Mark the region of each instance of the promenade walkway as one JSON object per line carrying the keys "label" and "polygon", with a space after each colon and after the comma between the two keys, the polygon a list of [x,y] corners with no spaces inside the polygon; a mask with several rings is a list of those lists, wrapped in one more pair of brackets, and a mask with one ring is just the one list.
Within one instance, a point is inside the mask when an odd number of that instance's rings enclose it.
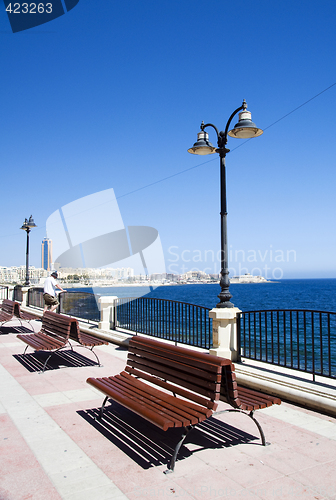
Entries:
{"label": "promenade walkway", "polygon": [[[230,413],[211,418],[190,434],[173,474],[163,475],[172,445],[166,434],[116,404],[110,412],[108,406],[103,423],[97,423],[94,419],[104,398],[85,382],[88,377],[114,375],[124,368],[127,351],[111,344],[97,348],[103,367],[96,367],[93,354],[82,348],[64,352],[50,359],[52,367],[40,375],[42,352],[39,357],[32,353],[24,359],[22,355],[25,345],[16,338],[14,327],[20,328],[15,320],[0,329],[0,500],[60,500],[111,500],[192,499],[196,500],[229,499],[279,499],[336,500],[336,419],[286,403],[258,412],[257,417],[262,424],[267,438],[272,444],[266,448],[261,446],[256,427],[245,415]],[[33,322],[37,331],[41,322]]]}

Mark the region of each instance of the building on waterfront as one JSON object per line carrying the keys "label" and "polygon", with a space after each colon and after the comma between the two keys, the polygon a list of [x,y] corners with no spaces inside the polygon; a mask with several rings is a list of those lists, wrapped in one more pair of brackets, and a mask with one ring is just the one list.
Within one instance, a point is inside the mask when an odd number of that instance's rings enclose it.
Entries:
{"label": "building on waterfront", "polygon": [[111,285],[120,281],[133,279],[134,273],[134,269],[130,268],[80,268],[60,267],[56,261],[54,264],[55,268],[58,272],[58,278],[70,282],[84,282],[92,285],[99,286],[99,284],[107,285]]}
{"label": "building on waterfront", "polygon": [[[0,269],[0,283],[20,283],[25,281],[26,275],[26,266],[18,266],[6,267],[2,266]],[[48,274],[47,271],[41,268],[36,268],[33,266],[29,266],[29,279],[32,284],[39,284],[41,279],[47,277]]]}
{"label": "building on waterfront", "polygon": [[261,276],[256,276],[252,275],[249,273],[245,273],[244,275],[236,276],[232,276],[234,277],[230,278],[230,283],[262,283],[269,282],[267,279]]}
{"label": "building on waterfront", "polygon": [[49,271],[51,270],[52,260],[52,240],[48,238],[45,237],[42,242],[41,257],[41,263],[42,261],[41,267],[46,270]]}
{"label": "building on waterfront", "polygon": [[170,273],[155,273],[150,275],[150,281],[159,282],[163,282],[161,283],[168,282],[177,282],[179,279],[179,275]]}
{"label": "building on waterfront", "polygon": [[[65,282],[81,283],[93,286],[112,286],[121,283],[131,284],[136,283],[146,284],[150,282],[155,283],[169,284],[188,283],[217,283],[221,277],[217,274],[207,274],[201,271],[190,271],[184,274],[162,273],[155,273],[148,275],[135,275],[133,268],[59,268],[55,262],[55,268],[58,272],[58,278]],[[25,281],[26,266],[11,267],[0,266],[0,283],[19,283]],[[33,266],[29,266],[29,274],[30,282],[35,285],[39,284],[43,284],[45,278],[50,274],[50,270],[43,268],[36,268]],[[247,273],[244,275],[230,277],[230,283],[267,283],[270,281],[261,276],[256,276]]]}

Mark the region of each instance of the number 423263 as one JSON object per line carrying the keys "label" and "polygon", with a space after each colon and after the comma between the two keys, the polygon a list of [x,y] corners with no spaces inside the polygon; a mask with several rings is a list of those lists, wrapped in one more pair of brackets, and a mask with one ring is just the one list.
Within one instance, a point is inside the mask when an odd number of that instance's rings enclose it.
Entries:
{"label": "number 423263", "polygon": [[33,3],[22,3],[22,6],[18,3],[14,3],[12,9],[12,3],[9,3],[7,7],[6,6],[6,11],[10,13],[10,14],[15,13],[13,14],[18,13],[26,14],[28,13],[32,14],[41,13],[39,14],[46,13],[52,13],[52,4],[50,3],[37,3],[39,4]]}

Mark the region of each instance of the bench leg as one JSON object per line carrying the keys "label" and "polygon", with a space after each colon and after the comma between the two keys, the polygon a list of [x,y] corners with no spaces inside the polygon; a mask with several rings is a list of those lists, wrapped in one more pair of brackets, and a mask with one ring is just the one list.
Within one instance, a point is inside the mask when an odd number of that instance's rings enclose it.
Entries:
{"label": "bench leg", "polygon": [[70,341],[68,339],[67,345],[72,349],[70,350],[74,351],[73,347]]}
{"label": "bench leg", "polygon": [[43,367],[42,372],[39,373],[44,373],[46,367],[49,360],[52,356],[54,353],[54,352],[50,354],[45,362]]}
{"label": "bench leg", "polygon": [[57,353],[62,349],[66,348],[68,346],[64,346],[54,351],[50,354],[45,362],[41,373],[43,374],[47,365],[47,364],[49,360],[52,356],[53,355]]}
{"label": "bench leg", "polygon": [[246,412],[240,409],[226,409],[228,410],[224,410],[217,412],[216,412],[212,415],[214,416],[228,412],[239,412],[244,414],[250,417],[256,425],[259,431],[261,440],[263,446],[267,446],[271,444],[272,443],[266,442],[266,441],[264,433],[262,428],[260,424],[256,419],[254,416],[254,410],[250,411],[250,413],[246,413]]}
{"label": "bench leg", "polygon": [[[95,355],[97,362],[98,366],[100,367],[102,366],[98,357],[95,351],[93,351],[93,349],[95,346],[90,347],[83,345],[79,344],[81,345],[77,345],[74,347],[82,347],[89,350]],[[69,341],[69,345],[70,345],[72,349],[73,348],[71,343]]]}
{"label": "bench leg", "polygon": [[[164,471],[164,474],[168,474],[174,472],[175,464],[177,457],[179,451],[184,441],[189,433],[195,426],[196,425],[192,425],[183,428],[183,432],[180,440],[177,444],[174,451],[173,455],[168,465],[168,469]],[[106,403],[110,397],[106,396],[100,409],[99,414],[95,419],[96,420],[101,420],[103,416],[104,406],[105,408]]]}
{"label": "bench leg", "polygon": [[101,420],[103,416],[103,414],[104,408],[106,403],[109,398],[109,396],[106,396],[103,402],[102,406],[100,410],[99,415],[95,420]]}
{"label": "bench leg", "polygon": [[[28,323],[31,329],[32,333],[35,333],[35,331],[33,327],[30,322],[32,320],[23,320],[27,323]],[[14,317],[20,321],[20,325],[21,327],[24,326],[21,318],[16,316]]]}
{"label": "bench leg", "polygon": [[168,469],[163,472],[167,474],[174,472],[174,469],[177,456],[180,449],[185,439],[189,433],[195,426],[187,426],[189,427],[184,427],[182,436],[180,440],[177,444],[170,462],[168,466]]}
{"label": "bench leg", "polygon": [[95,351],[93,351],[94,346],[91,346],[93,347],[88,349],[95,355],[97,362],[99,366],[102,366],[98,357]]}
{"label": "bench leg", "polygon": [[259,431],[263,446],[267,446],[271,444],[268,442],[266,442],[265,436],[262,428],[259,422],[255,419],[254,415],[254,411],[252,410],[248,415],[254,422],[256,425]]}
{"label": "bench leg", "polygon": [[26,321],[29,325],[31,328],[33,333],[35,333],[34,327],[31,325],[31,321],[33,320],[26,320]]}

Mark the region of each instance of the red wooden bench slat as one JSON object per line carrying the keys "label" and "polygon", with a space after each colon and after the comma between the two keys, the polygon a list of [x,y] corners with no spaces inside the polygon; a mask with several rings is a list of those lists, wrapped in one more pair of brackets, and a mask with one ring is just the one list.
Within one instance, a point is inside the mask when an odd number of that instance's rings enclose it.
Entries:
{"label": "red wooden bench slat", "polygon": [[0,322],[4,323],[5,322],[9,321],[13,318],[14,314],[14,302],[4,298],[0,306]]}
{"label": "red wooden bench slat", "polygon": [[[177,369],[177,371],[183,370],[183,367],[185,367],[185,372],[189,374],[198,377],[203,375],[203,370],[207,368],[208,374],[208,381],[221,382],[221,366],[215,366],[207,364],[198,364],[197,360],[197,366],[194,366],[189,363],[185,362],[185,357],[176,357],[174,358],[165,353],[165,359],[169,359],[169,369]],[[160,363],[162,359],[162,351],[157,353],[146,352],[146,361],[148,364],[148,366],[154,366],[149,363],[152,360],[155,364],[159,362]],[[131,353],[128,354],[128,359],[136,361],[140,357],[141,359],[141,353],[143,352],[141,349],[133,348]],[[203,365],[203,369],[199,367]]]}
{"label": "red wooden bench slat", "polygon": [[36,333],[25,335],[21,334],[16,336],[21,340],[36,350],[44,350],[49,351],[61,348],[67,345],[70,332],[70,319],[66,316],[55,313],[54,312],[46,311],[42,318],[42,326],[40,331]]}
{"label": "red wooden bench slat", "polygon": [[55,339],[50,339],[47,335],[35,334],[21,334],[16,336],[18,338],[36,350],[34,351],[45,350],[49,351],[51,350],[58,349],[64,346],[64,342],[60,342]]}
{"label": "red wooden bench slat", "polygon": [[149,360],[145,358],[129,354],[128,361],[129,366],[152,373],[152,370],[162,373],[163,378],[171,376],[176,377],[177,375],[181,378],[190,383],[197,386],[201,386],[205,389],[212,391],[215,390],[219,390],[221,379],[221,371],[220,367],[217,367],[216,380],[212,382],[209,378],[210,373],[206,370],[206,379],[204,374],[204,370],[197,370],[195,376],[191,366],[187,364],[173,362],[162,356],[158,356],[154,359],[152,356]]}
{"label": "red wooden bench slat", "polygon": [[[194,393],[190,393],[190,392],[182,388],[164,381],[160,379],[156,379],[156,385],[165,389],[169,391],[174,392],[187,399],[192,399],[196,403],[200,405],[208,408],[214,410],[217,408],[218,404],[201,396]],[[127,365],[124,371],[131,373],[136,377],[140,377],[145,380],[151,383],[152,376],[136,370],[134,369],[130,369]]]}
{"label": "red wooden bench slat", "polygon": [[88,347],[92,347],[104,345],[108,345],[107,341],[91,335],[80,331],[80,327],[76,318],[71,318],[70,340],[73,340],[84,346]]}
{"label": "red wooden bench slat", "polygon": [[235,408],[249,411],[253,411],[265,408],[274,404],[281,404],[281,400],[274,396],[268,395],[258,391],[237,385],[235,372],[235,368],[232,362],[230,364],[223,366],[221,388],[220,390],[221,394],[220,399],[228,403]]}
{"label": "red wooden bench slat", "polygon": [[[208,409],[205,409],[200,406],[193,403],[182,400],[171,395],[167,393],[167,400],[173,408],[179,408],[179,411],[185,412],[188,407],[188,414],[193,415],[199,419],[203,416],[209,417],[212,413],[212,411]],[[126,372],[122,372],[122,374],[115,376],[121,383],[129,386],[131,385],[137,391],[138,387],[141,392],[144,386],[146,387],[146,395],[152,395],[156,399],[158,392],[161,396],[162,392],[157,390],[159,389],[154,388],[131,376]]]}
{"label": "red wooden bench slat", "polygon": [[100,380],[107,384],[106,385],[112,393],[116,391],[128,396],[134,400],[138,400],[140,404],[145,404],[148,408],[157,410],[161,414],[165,414],[171,421],[171,426],[177,426],[177,427],[196,424],[203,415],[194,411],[186,411],[176,398],[155,389],[140,381],[136,384],[132,384],[121,376],[117,376],[106,380],[106,378]]}
{"label": "red wooden bench slat", "polygon": [[[132,339],[132,352],[136,352],[136,349],[144,349],[146,353],[153,353],[158,355],[162,355],[162,347],[156,344],[164,344],[164,351],[165,357],[174,361],[179,361],[201,369],[206,369],[210,371],[215,371],[217,374],[217,367],[221,367],[230,361],[222,358],[210,356],[206,353],[199,352],[194,350],[165,343],[145,337],[135,336]],[[188,355],[190,352],[194,353],[192,357]]]}
{"label": "red wooden bench slat", "polygon": [[270,403],[270,405],[275,404],[281,404],[281,399],[274,396],[273,396],[257,391],[253,389],[247,388],[240,386],[238,386],[239,394],[240,396],[244,394],[247,394],[252,396],[254,395],[262,400],[266,400],[264,401]]}
{"label": "red wooden bench slat", "polygon": [[222,365],[227,363],[226,360],[188,349],[175,346],[152,339],[133,337],[129,344],[129,353],[125,369],[121,374],[101,379],[90,378],[86,381],[108,396],[165,430],[170,427],[195,425],[209,417],[217,406],[215,402],[219,399],[219,395]]}
{"label": "red wooden bench slat", "polygon": [[[131,399],[127,396],[125,396],[121,393],[109,391],[108,396],[112,398],[130,410],[163,429],[163,430],[167,430],[171,425],[171,420],[156,411],[148,409],[145,405]],[[102,382],[98,379],[92,379],[88,378],[87,382],[95,387],[105,394],[106,394],[106,384]]]}
{"label": "red wooden bench slat", "polygon": [[40,316],[37,315],[30,312],[24,311],[21,310],[21,308],[20,303],[16,302],[14,302],[14,315],[19,318],[28,321],[41,319]]}
{"label": "red wooden bench slat", "polygon": [[[216,384],[213,388],[203,388],[200,382],[196,386],[192,383],[187,380],[182,376],[176,372],[174,372],[178,374],[175,377],[172,372],[168,372],[168,371],[160,368],[156,369],[142,366],[138,363],[136,366],[138,373],[142,371],[161,378],[169,380],[174,383],[178,385],[182,385],[191,391],[197,391],[197,393],[202,395],[210,399],[216,394],[219,395],[220,388],[220,384]],[[129,373],[132,373],[132,365],[131,362],[128,368]]]}
{"label": "red wooden bench slat", "polygon": [[[80,332],[79,341],[80,344],[83,345],[90,347],[98,346],[103,345],[108,345],[108,342],[104,340],[98,338],[82,332]],[[69,337],[72,338],[72,337],[73,336]]]}

